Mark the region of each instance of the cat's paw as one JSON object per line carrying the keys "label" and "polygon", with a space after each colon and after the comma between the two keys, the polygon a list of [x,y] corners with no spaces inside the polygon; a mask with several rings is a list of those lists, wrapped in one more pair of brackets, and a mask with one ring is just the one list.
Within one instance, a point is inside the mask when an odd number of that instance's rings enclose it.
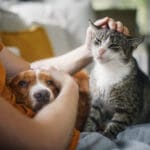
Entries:
{"label": "cat's paw", "polygon": [[84,127],[83,130],[85,132],[93,132],[97,130],[97,128],[96,124],[93,123],[92,120],[88,118],[87,122],[86,122]]}
{"label": "cat's paw", "polygon": [[104,131],[102,134],[106,137],[112,140],[116,139],[116,136],[113,134],[107,131]]}
{"label": "cat's paw", "polygon": [[115,139],[118,133],[117,126],[118,125],[112,122],[111,122],[108,124],[107,125],[103,133],[103,135],[111,139],[111,140]]}

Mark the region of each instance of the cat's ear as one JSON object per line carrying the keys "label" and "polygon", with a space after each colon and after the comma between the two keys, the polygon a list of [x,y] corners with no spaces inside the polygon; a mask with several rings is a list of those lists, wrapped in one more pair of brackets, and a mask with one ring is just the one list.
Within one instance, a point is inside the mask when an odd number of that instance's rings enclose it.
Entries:
{"label": "cat's ear", "polygon": [[101,28],[97,26],[89,19],[89,24],[92,29],[95,33]]}
{"label": "cat's ear", "polygon": [[139,36],[141,37],[137,37],[129,38],[128,40],[130,44],[132,50],[136,49],[144,40],[144,36]]}
{"label": "cat's ear", "polygon": [[132,55],[133,50],[137,48],[143,41],[144,40],[144,36],[141,36],[137,37],[127,37],[127,44],[128,42],[127,47],[125,51],[126,59],[128,60]]}

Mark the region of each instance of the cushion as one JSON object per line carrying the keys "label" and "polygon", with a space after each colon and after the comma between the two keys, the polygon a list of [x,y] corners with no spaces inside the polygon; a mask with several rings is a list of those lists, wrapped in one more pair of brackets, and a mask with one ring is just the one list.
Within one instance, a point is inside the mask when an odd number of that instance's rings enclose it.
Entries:
{"label": "cushion", "polygon": [[17,47],[20,51],[21,56],[26,60],[30,62],[35,61],[39,59],[41,59],[51,57],[53,56],[53,50],[52,45],[43,27],[34,25],[28,29],[21,31],[11,32],[7,32],[1,31],[0,34],[2,41],[6,46]]}
{"label": "cushion", "polygon": [[25,21],[17,14],[13,12],[12,12],[0,7],[0,23],[1,21],[0,26],[0,31],[7,31],[11,32],[24,30],[28,28],[29,27]]}

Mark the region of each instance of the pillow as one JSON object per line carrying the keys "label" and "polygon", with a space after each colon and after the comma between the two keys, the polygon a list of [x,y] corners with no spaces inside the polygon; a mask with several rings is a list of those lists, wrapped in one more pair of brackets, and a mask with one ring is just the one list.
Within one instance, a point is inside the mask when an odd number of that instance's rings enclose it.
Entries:
{"label": "pillow", "polygon": [[30,62],[37,61],[35,60],[51,57],[55,54],[53,54],[53,50],[52,45],[43,27],[33,25],[35,26],[33,26],[26,30],[13,32],[2,32],[1,30],[0,34],[2,41],[6,46],[17,47],[20,51],[21,56],[26,60]]}
{"label": "pillow", "polygon": [[[15,4],[10,7],[10,10],[18,14],[25,20],[27,24],[30,24],[34,22],[39,23],[50,25],[58,26],[68,32],[66,36],[69,47],[69,48],[73,49],[79,46],[84,43],[85,38],[86,30],[88,26],[88,20],[91,18],[94,22],[95,18],[95,15],[91,7],[91,0],[62,0],[64,1],[56,0],[47,0],[44,2],[35,2],[31,1],[18,3]],[[60,48],[63,49],[63,48],[64,47]]]}
{"label": "pillow", "polygon": [[28,28],[29,27],[25,21],[17,14],[4,9],[0,7],[0,31],[7,31],[11,32],[24,30]]}

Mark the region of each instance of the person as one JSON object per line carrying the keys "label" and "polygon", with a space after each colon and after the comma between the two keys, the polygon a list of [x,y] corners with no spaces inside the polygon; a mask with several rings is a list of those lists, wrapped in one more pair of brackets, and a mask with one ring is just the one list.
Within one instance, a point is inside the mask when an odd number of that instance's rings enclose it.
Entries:
{"label": "person", "polygon": [[[85,43],[80,47],[68,53],[58,57],[38,61],[31,64],[21,58],[14,55],[1,43],[0,46],[0,109],[0,148],[7,149],[7,148],[12,149],[46,149],[59,150],[68,149],[70,143],[72,138],[77,110],[78,100],[78,86],[74,81],[69,74],[72,74],[84,67],[92,61],[92,59],[89,47],[92,35],[90,27],[87,29],[87,33]],[[20,113],[2,97],[2,92],[5,85],[5,81],[6,76],[11,77],[17,74],[22,71],[26,70],[31,68],[34,69],[39,68],[48,70],[56,83],[60,88],[60,92],[58,96],[54,102],[49,105],[49,104],[39,111],[32,119]],[[109,26],[109,28],[116,30],[125,34],[129,34],[128,29],[119,21],[115,21],[108,17],[106,17],[96,21],[95,24],[104,27]]]}

